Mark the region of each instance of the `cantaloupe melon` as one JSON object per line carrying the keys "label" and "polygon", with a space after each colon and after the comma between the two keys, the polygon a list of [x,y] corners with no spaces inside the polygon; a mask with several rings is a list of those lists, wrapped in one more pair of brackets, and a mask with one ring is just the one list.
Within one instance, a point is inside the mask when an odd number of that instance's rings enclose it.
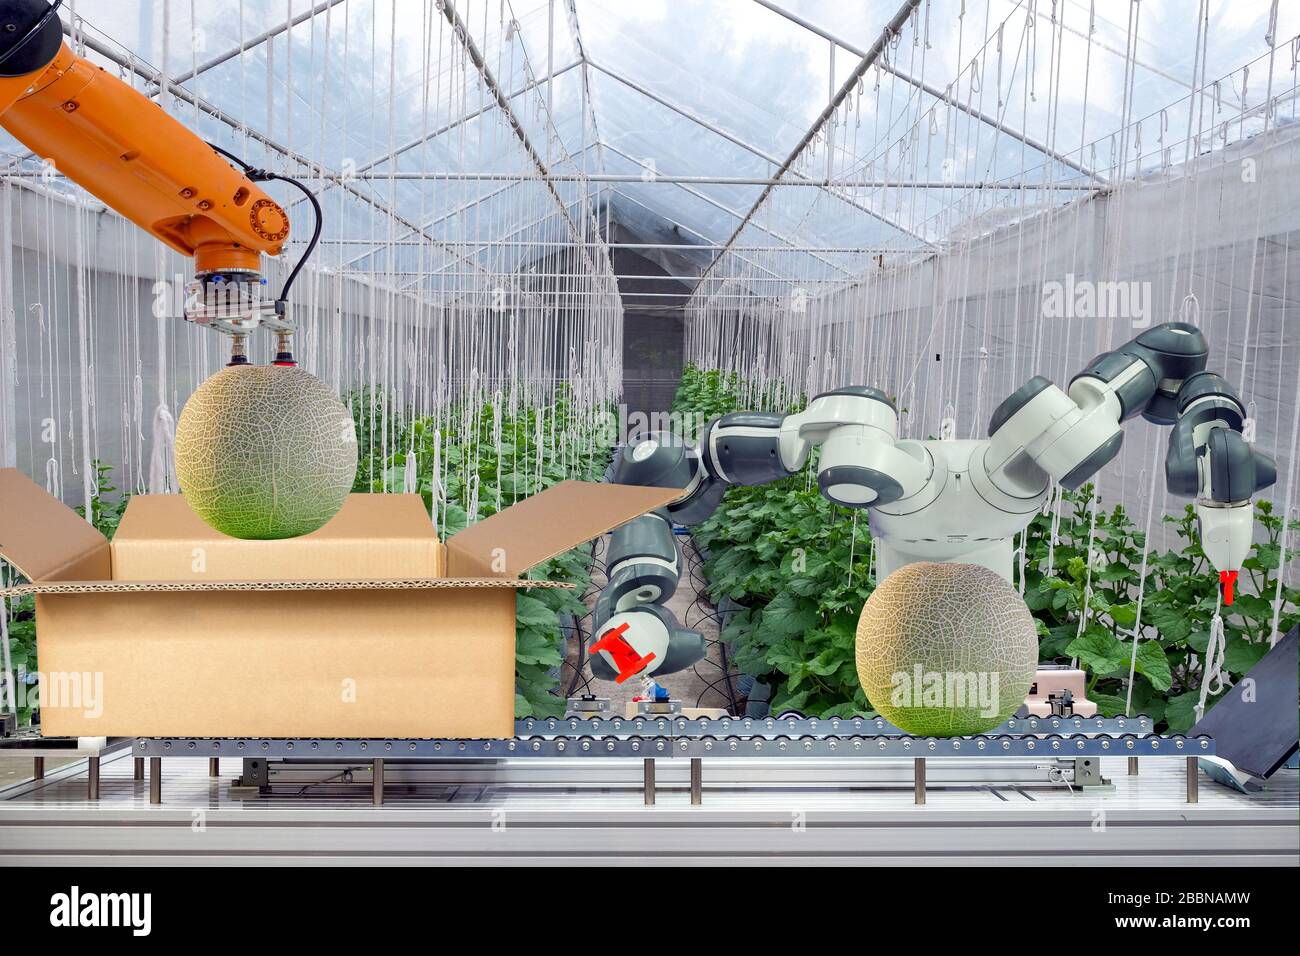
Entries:
{"label": "cantaloupe melon", "polygon": [[206,380],[186,402],[177,425],[175,448],[176,471],[181,490],[191,508],[211,527],[230,536],[249,539],[290,538],[321,528],[340,509],[353,484],[357,466],[357,445],[353,420],[346,407],[328,386],[301,368],[245,365],[228,367]]}
{"label": "cantaloupe melon", "polygon": [[872,594],[862,609],[856,636],[856,662],[860,682],[874,709],[901,730],[919,736],[956,736],[982,733],[1004,723],[1024,701],[1036,672],[1039,651],[1035,624],[1024,601],[1010,583],[983,566],[951,563],[913,563],[895,570]]}

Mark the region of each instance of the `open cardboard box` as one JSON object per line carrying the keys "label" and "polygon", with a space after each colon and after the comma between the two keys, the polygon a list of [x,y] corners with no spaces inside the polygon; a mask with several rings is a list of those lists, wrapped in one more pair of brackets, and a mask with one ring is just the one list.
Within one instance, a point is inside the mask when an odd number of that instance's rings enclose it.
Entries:
{"label": "open cardboard box", "polygon": [[418,495],[351,495],[337,516],[310,536],[272,541],[230,539],[205,525],[178,495],[134,496],[111,544],[94,527],[15,469],[0,469],[0,554],[32,582],[3,591],[10,597],[34,594],[44,736],[103,736],[501,738],[513,736],[515,593],[520,588],[573,586],[518,579],[528,569],[679,496],[681,490],[566,481],[518,503],[440,542]]}

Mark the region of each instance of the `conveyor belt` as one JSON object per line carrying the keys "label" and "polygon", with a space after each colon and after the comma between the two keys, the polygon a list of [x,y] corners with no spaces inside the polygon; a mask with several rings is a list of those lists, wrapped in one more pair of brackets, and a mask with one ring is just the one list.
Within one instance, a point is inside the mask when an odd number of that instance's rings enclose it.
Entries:
{"label": "conveyor belt", "polygon": [[528,717],[515,721],[515,738],[494,740],[346,738],[312,739],[260,738],[141,737],[135,741],[135,756],[239,756],[272,758],[371,759],[483,759],[529,757],[817,756],[821,757],[1010,756],[1081,756],[1115,754],[1142,756],[1214,753],[1212,739],[1152,736],[1150,717],[1014,717],[983,736],[927,739],[906,734],[879,717],[821,718],[790,714],[776,717],[689,718],[675,715]]}
{"label": "conveyor belt", "polygon": [[496,740],[412,739],[408,740],[362,739],[206,738],[138,738],[133,749],[136,757],[222,757],[372,760],[377,759],[508,759],[558,757],[573,758],[702,758],[765,758],[800,757],[835,758],[1015,757],[1066,758],[1093,756],[1207,756],[1215,753],[1212,738],[1126,734],[1119,736],[1070,733],[1063,735],[1011,735],[946,738],[921,738],[904,735],[739,736],[688,735],[672,736],[565,734]]}
{"label": "conveyor belt", "polygon": [[[540,735],[717,736],[861,736],[866,735],[909,736],[883,718],[862,716],[820,718],[791,713],[775,717],[756,718],[748,717],[690,718],[681,716],[645,714],[633,717],[573,715],[561,717],[529,717],[515,720],[515,736],[522,738]],[[1059,716],[1012,718],[982,736],[1061,734],[1151,734],[1153,721],[1144,714],[1131,717],[1063,717]]]}
{"label": "conveyor belt", "polygon": [[1015,758],[1039,761],[1078,761],[1093,768],[1102,756],[1185,758],[1188,801],[1196,801],[1196,759],[1215,753],[1212,738],[1152,734],[1150,718],[1057,717],[1012,719],[988,734],[949,738],[918,737],[905,734],[879,717],[813,718],[792,714],[769,718],[690,718],[665,714],[628,717],[569,716],[556,718],[525,718],[516,722],[517,737],[505,739],[257,738],[141,737],[132,748],[140,766],[148,756],[154,800],[161,799],[156,785],[162,757],[242,758],[248,760],[345,761],[373,764],[376,803],[382,803],[384,762],[413,760],[462,761],[579,758],[643,759],[647,802],[653,802],[655,761],[676,758],[690,761],[692,801],[701,799],[702,759],[846,758],[851,760],[912,759],[917,803],[924,802],[926,761],[931,758]]}

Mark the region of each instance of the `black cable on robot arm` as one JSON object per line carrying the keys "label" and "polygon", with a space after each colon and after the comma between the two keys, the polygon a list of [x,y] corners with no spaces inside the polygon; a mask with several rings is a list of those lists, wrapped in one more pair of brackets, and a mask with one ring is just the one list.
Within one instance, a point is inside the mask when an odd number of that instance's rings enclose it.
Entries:
{"label": "black cable on robot arm", "polygon": [[[582,622],[594,614],[594,608],[588,608],[587,613],[579,617],[574,617],[574,631],[578,640],[578,662],[575,667],[566,658],[564,662],[574,670],[574,675],[566,693],[566,698],[573,697],[580,681],[586,691],[590,691],[590,679],[584,675],[588,662],[587,643],[588,636],[583,632]],[[599,539],[593,543],[591,551],[592,562],[589,571],[592,587],[582,598],[584,604],[592,593],[598,594],[603,588],[595,587],[594,573],[598,565],[601,573],[607,577],[606,565],[598,558],[603,550],[603,539]]]}
{"label": "black cable on robot arm", "polygon": [[735,690],[735,685],[731,669],[731,663],[728,658],[726,642],[719,638],[718,643],[721,659],[721,667],[725,676],[727,691],[733,713],[737,713],[739,709],[738,701]]}
{"label": "black cable on robot arm", "polygon": [[579,620],[575,618],[574,628],[578,641],[578,662],[576,666],[570,663],[566,659],[565,663],[574,669],[574,675],[566,693],[566,699],[573,696],[580,681],[589,688],[588,680],[583,676],[587,663],[587,647],[586,642],[587,638],[582,629]]}
{"label": "black cable on robot arm", "polygon": [[247,174],[254,172],[257,169],[237,155],[210,141],[206,144],[211,148],[237,165]]}
{"label": "black cable on robot arm", "polygon": [[208,145],[215,151],[238,165],[253,182],[277,180],[291,184],[301,191],[310,203],[315,215],[315,224],[311,238],[307,246],[290,273],[275,302],[276,315],[284,315],[289,292],[306,262],[317,246],[323,228],[323,211],[315,194],[298,179],[253,166],[229,151],[209,141]]}

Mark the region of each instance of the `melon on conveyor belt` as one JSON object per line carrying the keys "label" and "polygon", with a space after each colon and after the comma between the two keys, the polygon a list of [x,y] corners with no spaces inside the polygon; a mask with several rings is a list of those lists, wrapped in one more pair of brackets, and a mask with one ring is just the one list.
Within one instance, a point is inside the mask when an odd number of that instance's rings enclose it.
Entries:
{"label": "melon on conveyor belt", "polygon": [[1035,675],[1038,657],[1036,625],[1023,599],[1007,581],[986,567],[970,564],[921,562],[898,568],[873,592],[862,610],[856,636],[856,662],[860,682],[873,708],[902,731],[919,736],[956,736],[982,733],[1006,721],[1024,701]]}

